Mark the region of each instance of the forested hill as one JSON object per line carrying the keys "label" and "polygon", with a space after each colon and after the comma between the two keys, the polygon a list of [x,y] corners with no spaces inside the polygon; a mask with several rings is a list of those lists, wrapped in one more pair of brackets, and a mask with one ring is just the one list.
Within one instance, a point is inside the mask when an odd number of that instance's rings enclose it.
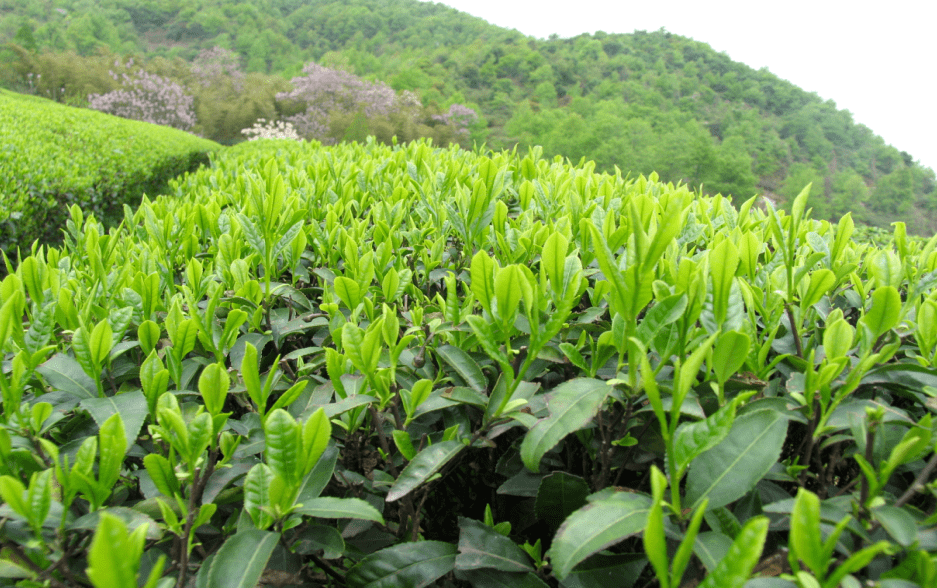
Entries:
{"label": "forested hill", "polygon": [[399,0],[0,0],[0,38],[23,48],[3,53],[8,71],[3,77],[6,86],[22,85],[24,52],[75,52],[86,57],[107,52],[192,61],[203,50],[218,46],[236,51],[246,71],[289,78],[300,74],[305,63],[314,62],[388,84],[398,91],[414,90],[426,107],[445,108],[458,102],[476,108],[485,123],[472,134],[494,148],[542,144],[545,154],[596,160],[597,169],[637,174],[655,171],[665,180],[703,186],[704,192],[732,194],[738,199],[761,193],[783,203],[812,181],[811,205],[816,216],[835,220],[850,210],[856,220],[882,226],[900,219],[917,233],[931,234],[937,230],[937,195],[934,171],[916,164],[913,155],[891,146],[832,102],[804,91],[764,69],[755,70],[713,50],[709,45],[663,31],[583,35],[569,39],[534,39],[438,4]]}

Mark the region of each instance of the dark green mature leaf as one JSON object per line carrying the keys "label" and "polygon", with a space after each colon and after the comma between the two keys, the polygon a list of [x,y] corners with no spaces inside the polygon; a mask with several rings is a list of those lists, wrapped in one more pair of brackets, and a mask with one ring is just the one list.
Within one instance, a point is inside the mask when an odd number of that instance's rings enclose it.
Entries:
{"label": "dark green mature leaf", "polygon": [[530,558],[520,547],[509,538],[504,536],[482,522],[459,516],[459,553],[455,561],[455,569],[460,570],[466,570],[488,568],[505,572],[528,572],[533,570]]}
{"label": "dark green mature leaf", "polygon": [[539,487],[535,504],[535,510],[539,518],[545,521],[553,528],[558,528],[567,517],[586,503],[586,497],[591,493],[588,484],[580,477],[560,471],[549,474],[543,478]]}
{"label": "dark green mature leaf", "polygon": [[37,368],[37,372],[41,375],[52,388],[83,398],[97,398],[97,388],[94,382],[74,359],[63,353],[58,353]]}
{"label": "dark green mature leaf", "polygon": [[549,406],[550,416],[541,420],[529,431],[521,445],[521,456],[526,467],[533,472],[538,471],[541,458],[567,435],[586,426],[595,416],[611,389],[605,381],[591,378],[578,378],[561,383],[550,394]]}
{"label": "dark green mature leaf", "polygon": [[918,540],[918,526],[913,516],[907,510],[891,505],[884,505],[877,508],[872,511],[873,516],[896,542],[904,547],[909,547]]}
{"label": "dark green mature leaf", "polygon": [[466,447],[460,440],[451,440],[434,444],[420,451],[414,458],[403,470],[394,484],[389,491],[386,498],[386,502],[392,502],[404,496],[416,488],[431,476]]}
{"label": "dark green mature leaf", "polygon": [[568,517],[557,533],[549,552],[554,576],[561,580],[567,576],[578,563],[595,553],[643,530],[646,523],[652,500],[644,495],[628,493],[616,493],[607,499],[591,502]]}
{"label": "dark green mature leaf", "polygon": [[312,471],[308,474],[301,488],[296,503],[306,503],[313,499],[318,497],[331,479],[333,475],[338,456],[338,450],[336,445],[332,442],[322,454],[313,467]]}
{"label": "dark green mature leaf", "polygon": [[718,531],[711,531],[697,534],[694,545],[694,552],[709,572],[713,571],[721,560],[725,557],[733,542],[732,538]]}
{"label": "dark green mature leaf", "polygon": [[346,576],[346,582],[349,588],[398,588],[404,586],[411,588],[422,588],[431,584],[437,579],[453,570],[456,557],[456,545],[437,541],[421,541],[414,543],[404,543],[383,549],[367,556],[349,570]]}
{"label": "dark green mature leaf", "polygon": [[690,466],[687,480],[686,507],[695,508],[703,498],[709,498],[709,509],[726,505],[743,496],[767,473],[778,458],[787,433],[787,420],[778,413],[768,409],[745,414],[736,419],[729,433],[721,443],[695,459]]}
{"label": "dark green mature leaf", "polygon": [[227,539],[218,551],[211,564],[208,575],[208,585],[214,588],[254,588],[260,580],[269,559],[279,539],[279,534],[255,529],[240,532]]}
{"label": "dark green mature leaf", "polygon": [[143,525],[147,525],[146,539],[157,540],[163,536],[163,532],[153,518],[135,509],[124,507],[107,507],[82,516],[67,524],[67,530],[93,530],[97,528],[104,513],[120,520],[124,523],[129,531],[133,531]]}
{"label": "dark green mature leaf", "polygon": [[384,520],[380,512],[370,504],[362,499],[354,498],[320,497],[308,500],[293,511],[297,513],[320,518],[343,518],[369,520],[384,524]]}
{"label": "dark green mature leaf", "polygon": [[128,449],[134,444],[148,413],[147,401],[142,392],[138,390],[113,396],[101,398],[89,398],[81,401],[79,405],[88,411],[99,427],[110,417],[115,414],[120,414],[123,424]]}
{"label": "dark green mature leaf", "polygon": [[456,570],[455,574],[457,579],[468,581],[475,588],[548,588],[548,585],[533,572],[520,573],[499,571],[487,568],[467,570]]}
{"label": "dark green mature leaf", "polygon": [[595,554],[578,565],[560,584],[564,588],[630,588],[635,585],[647,563],[647,558],[642,554],[627,553],[623,554]]}
{"label": "dark green mature leaf", "polygon": [[443,345],[435,349],[436,353],[457,372],[468,385],[471,388],[478,392],[484,393],[487,390],[488,382],[477,362],[462,349],[451,345]]}

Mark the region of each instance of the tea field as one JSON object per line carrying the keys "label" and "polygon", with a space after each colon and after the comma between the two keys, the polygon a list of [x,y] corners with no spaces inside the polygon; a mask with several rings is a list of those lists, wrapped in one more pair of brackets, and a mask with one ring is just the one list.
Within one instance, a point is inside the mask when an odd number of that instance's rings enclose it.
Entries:
{"label": "tea field", "polygon": [[937,240],[910,239],[899,222],[882,246],[859,238],[849,215],[836,224],[811,220],[805,191],[785,213],[751,199],[739,205],[649,178],[594,173],[594,166],[520,153],[439,149],[424,141],[395,146],[264,140],[225,149],[206,167],[172,181],[164,196],[146,197],[114,229],[72,204],[60,247],[40,246],[11,265],[0,285],[1,421],[0,432],[0,585],[128,588],[294,586],[405,587],[886,587],[937,586],[934,411],[937,407]]}

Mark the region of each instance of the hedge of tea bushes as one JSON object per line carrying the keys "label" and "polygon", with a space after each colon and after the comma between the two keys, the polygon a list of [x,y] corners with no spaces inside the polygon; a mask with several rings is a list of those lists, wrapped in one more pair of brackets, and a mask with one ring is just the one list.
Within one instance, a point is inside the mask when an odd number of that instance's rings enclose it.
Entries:
{"label": "hedge of tea bushes", "polygon": [[836,225],[810,220],[805,191],[786,212],[699,194],[649,178],[627,179],[531,152],[475,153],[418,142],[402,146],[259,141],[227,149],[207,167],[171,182],[168,194],[125,208],[124,223],[111,231],[73,206],[63,245],[27,256],[0,284],[0,420],[0,554],[8,578],[62,585],[246,587],[263,584],[378,586],[681,586],[698,580],[703,587],[933,586],[937,578],[933,418],[937,388],[937,240],[910,240],[899,223],[884,247],[860,241],[848,215]]}
{"label": "hedge of tea bushes", "polygon": [[46,99],[18,94],[3,90],[0,94],[0,229],[0,247],[9,254],[20,247],[27,251],[34,240],[59,242],[68,207],[74,204],[104,220],[119,219],[124,203],[136,208],[143,193],[154,194],[164,190],[168,180],[208,162],[208,154],[220,148],[217,144],[174,129],[109,116],[95,111],[65,106]]}

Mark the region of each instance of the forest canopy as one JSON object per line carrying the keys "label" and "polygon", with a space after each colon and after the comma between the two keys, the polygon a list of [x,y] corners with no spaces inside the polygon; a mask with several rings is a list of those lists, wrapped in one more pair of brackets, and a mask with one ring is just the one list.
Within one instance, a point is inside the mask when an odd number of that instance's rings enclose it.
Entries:
{"label": "forest canopy", "polygon": [[[295,91],[312,64],[418,99],[418,109],[370,116],[344,108],[329,114],[327,124],[333,140],[357,139],[372,133],[385,140],[432,136],[437,142],[486,143],[492,148],[543,145],[544,155],[596,160],[596,169],[643,175],[656,171],[662,179],[744,199],[758,192],[783,205],[812,183],[811,205],[816,217],[835,220],[848,211],[858,220],[881,227],[900,219],[914,232],[930,234],[937,230],[937,195],[934,171],[917,163],[911,155],[890,145],[831,101],[805,91],[763,69],[754,70],[703,43],[664,31],[583,35],[573,38],[534,39],[441,5],[410,0],[252,0],[199,0],[0,0],[0,41],[8,42],[0,60],[4,87],[86,105],[89,96],[119,89],[111,73],[115,62],[135,56],[147,71],[188,89],[196,114],[194,132],[229,144],[244,137],[239,133],[260,118],[284,120],[309,110],[277,99]],[[233,93],[234,69],[199,89],[195,80],[196,60],[217,48],[231,52],[243,80]],[[478,116],[467,128],[449,125],[454,104],[473,110]]]}

